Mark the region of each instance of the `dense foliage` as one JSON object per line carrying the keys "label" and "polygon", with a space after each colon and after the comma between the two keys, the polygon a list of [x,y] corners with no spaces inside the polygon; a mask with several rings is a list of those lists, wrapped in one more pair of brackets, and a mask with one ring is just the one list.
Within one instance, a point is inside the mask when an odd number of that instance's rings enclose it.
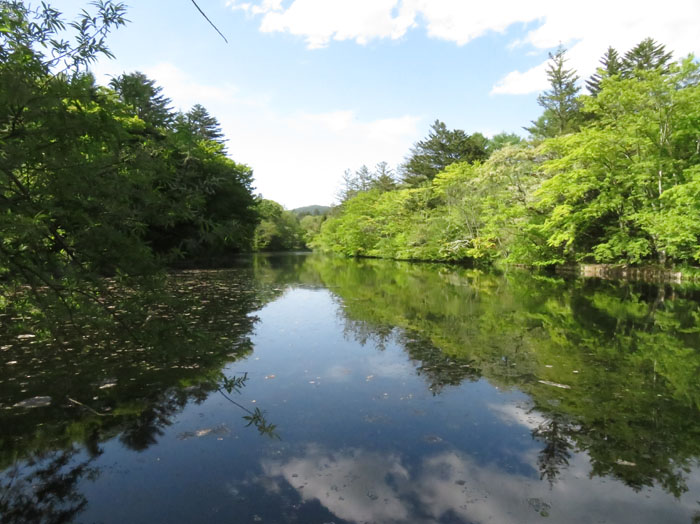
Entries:
{"label": "dense foliage", "polygon": [[217,121],[198,105],[185,115],[174,113],[157,85],[140,73],[126,74],[114,79],[109,87],[99,86],[85,68],[101,54],[111,56],[104,42],[108,33],[125,22],[123,5],[107,1],[94,3],[95,13],[85,13],[67,26],[58,12],[45,5],[33,11],[22,2],[0,2],[0,227],[3,233],[0,243],[0,280],[4,300],[18,305],[27,288],[32,290],[31,308],[40,304],[45,310],[54,300],[76,311],[84,301],[102,303],[107,294],[104,276],[127,278],[154,275],[167,263],[182,259],[206,259],[233,251],[250,250],[254,231],[258,220],[252,188],[252,170],[227,158]]}
{"label": "dense foliage", "polygon": [[[545,112],[532,126],[530,141],[513,140],[502,134],[494,138],[494,146],[484,148],[486,155],[450,164],[435,175],[425,176],[422,184],[407,183],[393,190],[369,186],[345,199],[333,217],[324,224],[314,243],[316,248],[352,256],[367,256],[403,259],[496,261],[544,266],[589,262],[636,264],[682,265],[700,262],[700,66],[692,56],[673,64],[662,46],[647,38],[621,58],[611,47],[601,61],[604,67],[588,83],[592,95],[577,95],[576,72],[566,69],[564,49],[552,56],[548,74],[552,88],[538,98]],[[419,146],[436,140],[436,131]],[[414,175],[407,171],[404,180]]]}

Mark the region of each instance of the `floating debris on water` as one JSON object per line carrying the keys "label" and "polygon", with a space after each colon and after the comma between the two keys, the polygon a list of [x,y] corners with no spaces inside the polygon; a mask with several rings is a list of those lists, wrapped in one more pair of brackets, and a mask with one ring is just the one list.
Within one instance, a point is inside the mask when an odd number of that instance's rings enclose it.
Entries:
{"label": "floating debris on water", "polygon": [[564,389],[571,389],[571,386],[563,384],[553,382],[544,380],[538,380],[539,383],[547,385]]}
{"label": "floating debris on water", "polygon": [[[208,436],[213,436],[220,437],[231,434],[229,428],[224,424],[215,427],[207,428],[203,428],[198,430],[185,432],[178,434],[176,438],[179,440],[186,440],[194,438],[200,438]],[[221,438],[216,439],[220,440]]]}
{"label": "floating debris on water", "polygon": [[30,408],[45,407],[50,405],[53,399],[49,396],[37,396],[32,398],[21,401],[13,405],[13,407],[26,408]]}

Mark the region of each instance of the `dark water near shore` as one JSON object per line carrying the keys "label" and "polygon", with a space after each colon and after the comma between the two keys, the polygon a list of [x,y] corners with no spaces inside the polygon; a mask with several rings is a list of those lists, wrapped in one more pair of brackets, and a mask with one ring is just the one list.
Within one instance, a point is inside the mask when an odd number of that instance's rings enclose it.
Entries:
{"label": "dark water near shore", "polygon": [[552,278],[518,271],[502,275],[440,265],[332,259],[309,255],[255,257],[227,270],[177,273],[171,280],[174,293],[197,299],[171,323],[188,327],[161,330],[148,344],[122,342],[117,333],[91,334],[77,339],[49,340],[5,317],[0,332],[0,522],[145,523],[149,522],[296,523],[639,523],[700,523],[700,291],[691,287]]}

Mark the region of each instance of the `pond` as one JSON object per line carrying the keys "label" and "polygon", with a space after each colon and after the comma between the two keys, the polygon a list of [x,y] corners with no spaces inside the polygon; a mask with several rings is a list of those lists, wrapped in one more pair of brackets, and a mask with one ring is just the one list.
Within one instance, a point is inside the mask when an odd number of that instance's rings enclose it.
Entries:
{"label": "pond", "polygon": [[122,329],[67,338],[45,337],[18,318],[4,317],[0,337],[0,522],[36,522],[117,523],[183,522],[342,523],[698,523],[700,514],[700,290],[688,287],[560,278],[514,270],[501,274],[451,266],[329,258],[313,255],[272,255],[246,258],[227,270],[178,272],[170,277],[171,294],[190,301],[149,332],[152,312],[138,332]]}

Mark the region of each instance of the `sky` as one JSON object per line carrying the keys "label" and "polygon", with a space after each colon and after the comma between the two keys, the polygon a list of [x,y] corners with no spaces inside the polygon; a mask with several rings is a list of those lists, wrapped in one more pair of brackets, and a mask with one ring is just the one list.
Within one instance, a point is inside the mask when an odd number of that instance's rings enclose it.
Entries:
{"label": "sky", "polygon": [[[311,204],[334,204],[344,172],[384,161],[395,167],[405,160],[413,144],[426,136],[436,118],[451,128],[491,135],[504,131],[527,136],[523,128],[541,114],[536,95],[548,87],[545,71],[549,53],[561,45],[567,49],[568,64],[584,80],[594,73],[600,58],[610,44],[622,53],[646,37],[653,37],[680,58],[692,53],[700,56],[700,0],[626,0],[577,2],[540,0],[197,0],[200,6],[228,40],[226,44],[189,0],[132,0],[127,2],[129,24],[113,33],[107,41],[115,60],[100,59],[92,68],[100,84],[124,72],[141,71],[161,86],[175,109],[185,111],[198,102],[221,122],[231,158],[253,168],[256,192],[290,209]],[[56,0],[47,2],[70,19],[88,3],[81,0]]]}

